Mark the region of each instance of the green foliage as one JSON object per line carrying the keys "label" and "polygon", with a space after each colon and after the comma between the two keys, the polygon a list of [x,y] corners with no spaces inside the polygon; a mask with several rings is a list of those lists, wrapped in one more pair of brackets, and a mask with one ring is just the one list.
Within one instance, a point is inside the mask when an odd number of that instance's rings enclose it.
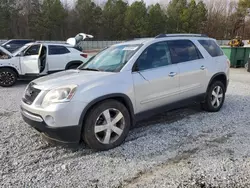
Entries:
{"label": "green foliage", "polygon": [[133,3],[132,3],[130,7],[128,7],[128,8],[125,15],[125,21],[124,26],[125,24],[126,33],[128,38],[145,37],[147,34],[148,17],[147,12],[146,4],[142,1],[137,1]]}
{"label": "green foliage", "polygon": [[174,0],[170,2],[170,3],[167,10],[168,20],[167,25],[171,25],[173,27],[168,28],[167,31],[171,33],[174,32],[194,33],[198,32],[198,33],[202,32],[202,30],[206,21],[207,17],[207,10],[205,4],[201,1],[197,4],[195,0],[191,0],[188,4],[187,0]]}
{"label": "green foliage", "polygon": [[66,17],[66,12],[60,0],[44,0],[42,5],[41,8],[41,17],[38,21],[39,25],[40,24],[43,36],[43,39],[55,40],[59,40],[63,35],[63,21]]}
{"label": "green foliage", "polygon": [[249,16],[250,0],[241,0],[237,3],[233,0],[229,3],[223,4],[220,0],[212,2],[212,7],[207,7],[203,0],[171,0],[167,6],[162,6],[158,3],[147,7],[144,1],[134,1],[130,6],[125,0],[108,0],[101,9],[93,0],[77,0],[74,7],[67,7],[63,5],[61,0],[0,0],[0,38],[33,38],[39,40],[64,40],[75,35],[80,32],[84,32],[94,35],[95,40],[124,40],[132,38],[155,36],[161,33],[205,33],[212,37],[219,39],[229,39],[235,35],[239,35],[250,36],[250,27],[245,23],[249,23],[247,16]]}
{"label": "green foliage", "polygon": [[148,21],[147,34],[150,36],[155,36],[161,33],[165,33],[166,27],[166,19],[167,19],[166,15],[159,4],[158,3],[155,5],[153,5],[149,7],[148,17]]}
{"label": "green foliage", "polygon": [[121,0],[108,0],[104,7],[103,12],[103,22],[104,34],[108,37],[106,38],[111,40],[116,39],[121,39],[125,38],[125,31],[124,26],[125,14],[127,10],[128,4]]}
{"label": "green foliage", "polygon": [[84,32],[95,35],[95,37],[98,33],[98,29],[99,30],[102,23],[102,12],[101,8],[96,5],[95,3],[90,0],[78,0],[76,5],[77,21],[78,28],[78,32]]}
{"label": "green foliage", "polygon": [[13,24],[12,19],[13,16],[17,16],[17,9],[15,9],[15,6],[17,2],[14,0],[1,0],[0,7],[0,36],[4,36],[4,38],[7,38],[12,36],[13,35],[12,30],[12,25],[10,24]]}

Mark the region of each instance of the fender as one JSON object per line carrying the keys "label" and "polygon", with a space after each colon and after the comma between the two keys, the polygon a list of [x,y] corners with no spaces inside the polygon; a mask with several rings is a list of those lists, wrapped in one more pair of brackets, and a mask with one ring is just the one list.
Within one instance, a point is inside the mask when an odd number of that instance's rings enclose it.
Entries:
{"label": "fender", "polygon": [[127,107],[130,114],[132,124],[133,126],[135,121],[134,118],[134,110],[133,105],[130,99],[127,95],[120,93],[112,93],[114,94],[110,94],[99,97],[90,102],[84,109],[82,112],[79,122],[79,126],[83,127],[84,120],[87,113],[91,108],[92,107],[99,102],[109,99],[118,98],[122,98],[124,100],[125,104],[126,108]]}
{"label": "fender", "polygon": [[68,63],[67,64],[65,68],[66,71],[71,65],[77,65],[75,64],[80,65],[83,63],[83,62],[79,60],[73,60],[75,61],[71,61]]}
{"label": "fender", "polygon": [[207,92],[209,88],[209,87],[216,77],[220,76],[224,76],[225,78],[226,79],[224,85],[225,83],[225,87],[227,91],[228,82],[226,74],[223,72],[218,72],[220,73],[215,73],[217,74],[213,75],[209,82],[206,93],[207,93]]}
{"label": "fender", "polygon": [[11,65],[6,65],[6,66],[1,63],[0,64],[0,69],[3,68],[7,68],[11,69],[16,72],[17,76],[18,77],[19,77],[21,72],[20,71],[20,70],[17,66],[13,65],[9,64]]}

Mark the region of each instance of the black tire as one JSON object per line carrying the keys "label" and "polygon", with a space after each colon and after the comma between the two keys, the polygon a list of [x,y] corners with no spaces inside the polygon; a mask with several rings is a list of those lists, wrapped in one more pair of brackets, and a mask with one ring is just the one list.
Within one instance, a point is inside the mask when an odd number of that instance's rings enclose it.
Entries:
{"label": "black tire", "polygon": [[[127,136],[130,129],[130,126],[131,122],[129,113],[126,107],[121,103],[115,100],[110,99],[99,103],[92,108],[87,115],[86,118],[85,122],[83,126],[83,131],[82,135],[83,139],[88,146],[93,149],[98,150],[108,150],[116,147],[122,144]],[[114,132],[112,132],[110,138],[112,138],[112,134],[115,138],[117,137],[117,139],[114,139],[114,142],[110,143],[102,143],[99,138],[95,132],[96,123],[97,121],[97,124],[100,119],[102,113],[109,109],[116,109],[123,115],[123,119],[121,119],[123,128],[119,130],[123,129],[122,134],[121,132],[120,136]],[[103,136],[105,139],[107,133],[107,129],[105,133],[105,131],[103,131],[99,133],[104,135]]]}
{"label": "black tire", "polygon": [[70,69],[75,69],[81,65],[77,64],[74,64],[72,65],[71,65],[67,68]]}
{"label": "black tire", "polygon": [[[220,110],[224,103],[225,97],[225,88],[224,84],[220,81],[214,81],[209,87],[206,96],[205,101],[206,102],[202,103],[202,107],[205,111],[212,112],[218,112]],[[215,100],[215,98],[212,93],[218,87],[222,88],[221,89],[220,96],[222,93],[222,98],[217,100],[219,100],[219,105],[217,105],[218,103],[217,101],[216,104],[213,105],[213,103]]]}
{"label": "black tire", "polygon": [[9,68],[3,68],[1,69],[0,70],[0,86],[5,87],[10,87],[14,85],[16,83],[17,79],[17,75],[15,71]]}

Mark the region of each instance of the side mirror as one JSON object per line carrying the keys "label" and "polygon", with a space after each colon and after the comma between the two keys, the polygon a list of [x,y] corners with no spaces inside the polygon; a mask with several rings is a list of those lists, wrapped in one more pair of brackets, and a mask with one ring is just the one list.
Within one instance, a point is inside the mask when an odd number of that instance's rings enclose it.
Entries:
{"label": "side mirror", "polygon": [[6,48],[10,48],[12,47],[8,44],[7,46],[6,44]]}

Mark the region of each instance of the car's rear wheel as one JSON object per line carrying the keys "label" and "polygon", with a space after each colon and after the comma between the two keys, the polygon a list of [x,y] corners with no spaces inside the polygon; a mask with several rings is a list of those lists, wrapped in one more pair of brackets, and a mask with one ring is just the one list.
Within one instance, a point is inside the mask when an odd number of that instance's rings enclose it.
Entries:
{"label": "car's rear wheel", "polygon": [[224,103],[225,97],[225,88],[224,84],[220,81],[215,81],[213,84],[212,83],[208,89],[208,90],[205,101],[202,105],[203,109],[210,112],[218,112],[220,110]]}
{"label": "car's rear wheel", "polygon": [[106,150],[114,148],[122,144],[124,141],[129,131],[130,127],[130,116],[128,111],[126,107],[121,103],[115,100],[108,100],[98,104],[93,107],[87,115],[83,130],[83,138],[86,143],[90,148],[98,150]]}
{"label": "car's rear wheel", "polygon": [[9,87],[15,84],[17,80],[17,76],[16,72],[9,68],[4,68],[0,69],[0,86],[5,87]]}

